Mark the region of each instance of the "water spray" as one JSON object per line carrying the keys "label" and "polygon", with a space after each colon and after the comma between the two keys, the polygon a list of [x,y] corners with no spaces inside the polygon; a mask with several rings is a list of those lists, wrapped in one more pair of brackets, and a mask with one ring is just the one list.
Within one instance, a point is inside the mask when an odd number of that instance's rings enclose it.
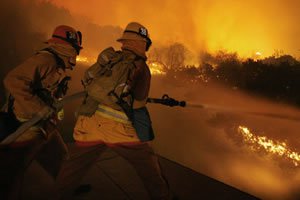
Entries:
{"label": "water spray", "polygon": [[300,116],[293,116],[279,113],[263,112],[255,111],[251,111],[243,109],[230,107],[221,106],[208,104],[192,104],[188,103],[187,102],[186,107],[190,108],[207,109],[213,110],[216,111],[221,111],[230,113],[241,114],[253,115],[258,116],[272,118],[282,119],[294,121],[300,121]]}
{"label": "water spray", "polygon": [[160,98],[148,98],[147,101],[149,103],[155,103],[164,105],[172,107],[177,106],[189,108],[202,109],[207,109],[217,111],[239,114],[243,114],[259,116],[264,117],[282,119],[294,121],[300,121],[300,116],[295,116],[287,115],[279,113],[275,113],[251,111],[237,108],[221,106],[209,104],[202,104],[188,103],[185,101],[176,100],[176,99],[169,97],[169,95],[165,94]]}

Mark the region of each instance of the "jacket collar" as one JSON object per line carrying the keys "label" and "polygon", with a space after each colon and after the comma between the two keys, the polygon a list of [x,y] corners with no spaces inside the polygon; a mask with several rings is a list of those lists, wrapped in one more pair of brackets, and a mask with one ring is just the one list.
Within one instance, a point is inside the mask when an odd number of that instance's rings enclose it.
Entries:
{"label": "jacket collar", "polygon": [[145,61],[147,60],[147,56],[145,55],[140,55],[133,51],[133,50],[126,48],[122,48],[122,51],[134,54],[135,56],[136,54],[137,59],[141,59]]}

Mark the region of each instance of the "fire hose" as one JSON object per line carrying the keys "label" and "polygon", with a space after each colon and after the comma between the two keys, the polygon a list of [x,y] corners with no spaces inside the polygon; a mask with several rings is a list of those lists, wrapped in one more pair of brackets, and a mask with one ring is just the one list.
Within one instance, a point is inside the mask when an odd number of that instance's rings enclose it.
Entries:
{"label": "fire hose", "polygon": [[[175,99],[170,97],[166,94],[165,94],[160,98],[148,98],[146,102],[151,103],[160,104],[172,107],[176,106],[183,107],[202,109],[208,109],[228,112],[235,113],[242,113],[252,115],[275,118],[291,120],[296,121],[300,121],[300,117],[298,116],[290,116],[276,113],[272,113],[256,112],[225,107],[213,105],[205,104],[191,104],[187,103],[184,101],[179,101]],[[0,146],[3,146],[11,144],[14,141],[27,130],[31,127],[33,126],[41,120],[42,120],[42,116],[34,116],[33,118],[28,121],[24,123],[14,132],[8,136],[3,140],[0,142]],[[86,92],[82,91],[66,97],[62,100],[56,103],[57,108],[58,107],[62,107],[66,104],[79,98],[86,96]]]}
{"label": "fire hose", "polygon": [[[43,118],[44,117],[36,115],[38,116],[35,116],[26,122],[25,122],[14,132],[9,135],[3,140],[0,142],[0,146],[5,146],[10,144],[14,141],[26,131],[37,123],[43,119]],[[72,95],[66,97],[62,100],[57,102],[55,106],[58,107],[62,108],[64,105],[74,100],[85,96],[86,94],[86,92],[79,92]]]}
{"label": "fire hose", "polygon": [[164,94],[161,99],[155,98],[148,98],[147,101],[149,103],[156,103],[172,107],[177,106],[184,107],[186,106],[186,102],[184,101],[179,101],[169,97],[167,94]]}
{"label": "fire hose", "polygon": [[185,107],[190,108],[203,109],[207,109],[220,111],[232,113],[239,113],[264,117],[274,118],[290,120],[295,121],[300,121],[300,116],[294,116],[286,115],[278,113],[274,113],[258,112],[245,110],[236,108],[220,106],[207,104],[200,104],[186,103],[186,101],[179,101],[170,97],[166,94],[164,94],[161,99],[153,98],[148,98],[147,101],[149,103],[156,103],[172,107],[175,106]]}

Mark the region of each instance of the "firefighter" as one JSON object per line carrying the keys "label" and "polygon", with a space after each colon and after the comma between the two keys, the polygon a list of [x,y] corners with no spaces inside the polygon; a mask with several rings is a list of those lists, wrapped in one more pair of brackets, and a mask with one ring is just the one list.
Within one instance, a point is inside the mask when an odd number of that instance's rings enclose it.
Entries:
{"label": "firefighter", "polygon": [[67,155],[67,149],[57,129],[57,118],[55,114],[60,109],[53,106],[56,101],[65,95],[69,78],[66,74],[67,70],[72,70],[76,63],[76,58],[79,54],[81,49],[81,41],[82,37],[80,32],[69,26],[61,25],[56,27],[51,38],[47,42],[47,47],[41,50],[10,71],[6,76],[4,80],[4,84],[10,96],[8,105],[7,112],[12,112],[16,119],[20,122],[25,122],[37,115],[42,117],[43,120],[26,131],[10,145],[0,149],[0,199],[21,199],[21,194],[23,177],[26,169],[34,159],[37,159],[40,163],[52,176],[56,176],[62,161]]}
{"label": "firefighter", "polygon": [[[146,53],[151,45],[151,41],[149,37],[147,29],[142,25],[135,22],[130,22],[126,27],[121,38],[117,40],[121,45],[121,52],[114,56],[115,53],[111,47],[103,51],[98,58],[99,63],[94,64],[87,70],[84,82],[89,95],[96,94],[91,98],[87,97],[83,104],[87,105],[78,112],[79,116],[74,129],[73,136],[76,142],[70,149],[76,149],[76,155],[72,156],[63,166],[57,181],[58,189],[63,195],[62,199],[71,199],[72,192],[80,180],[92,165],[95,164],[101,153],[107,146],[118,154],[128,160],[133,166],[143,182],[146,189],[151,199],[170,199],[170,194],[168,184],[162,174],[158,159],[149,143],[153,138],[151,123],[146,107],[146,101],[149,93],[151,76],[149,68],[146,63],[147,58]],[[115,62],[112,72],[107,75],[112,74],[116,76],[118,64],[115,60],[120,60],[118,54],[129,59],[133,59],[135,69],[127,82],[129,90],[133,98],[133,104],[129,106],[133,107],[133,111],[144,113],[143,124],[148,124],[145,128],[145,132],[137,132],[136,128],[132,125],[137,116],[133,119],[130,117],[121,105],[115,105],[114,102],[110,103],[105,97],[106,93],[102,93],[100,88],[104,89],[111,85],[107,80],[103,82],[95,78],[95,84],[88,79],[93,78],[92,71],[97,71],[98,75],[107,62],[109,65]],[[108,57],[113,57],[112,59],[106,62],[105,61]],[[97,70],[97,66],[101,68]]]}

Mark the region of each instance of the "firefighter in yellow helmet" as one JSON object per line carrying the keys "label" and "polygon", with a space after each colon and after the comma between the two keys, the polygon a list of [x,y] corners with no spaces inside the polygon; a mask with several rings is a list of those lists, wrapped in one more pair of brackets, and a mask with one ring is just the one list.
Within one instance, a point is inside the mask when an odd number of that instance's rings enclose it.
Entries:
{"label": "firefighter in yellow helmet", "polygon": [[0,199],[20,199],[23,176],[26,169],[30,164],[32,160],[37,159],[48,172],[54,176],[58,173],[60,163],[66,155],[67,151],[64,143],[57,129],[57,120],[56,115],[49,115],[55,112],[57,108],[53,107],[53,103],[65,95],[67,88],[67,81],[71,78],[66,75],[66,70],[72,69],[76,63],[76,57],[82,48],[81,45],[81,33],[70,26],[61,25],[56,27],[51,38],[47,42],[47,47],[41,50],[10,71],[6,76],[4,80],[4,84],[9,94],[6,111],[17,121],[21,123],[29,120],[37,115],[45,119],[40,122],[26,131],[10,145],[0,149]]}
{"label": "firefighter in yellow helmet", "polygon": [[[104,50],[99,56],[97,62],[86,71],[84,81],[87,91],[89,95],[84,102],[75,126],[73,136],[76,142],[73,149],[77,149],[77,152],[84,152],[86,153],[78,154],[63,165],[58,178],[59,191],[63,193],[63,199],[71,199],[70,195],[76,185],[92,165],[96,163],[100,154],[107,146],[130,162],[136,170],[151,198],[152,199],[170,199],[170,194],[168,185],[162,174],[158,160],[149,143],[153,138],[153,134],[149,114],[145,106],[149,94],[151,76],[149,68],[146,63],[146,52],[151,45],[151,41],[147,29],[142,25],[136,22],[130,22],[124,30],[122,37],[117,40],[122,44],[121,48],[121,52],[116,52],[111,48]],[[117,69],[124,69],[131,66],[124,66],[133,61],[135,68],[125,83],[128,85],[121,89],[127,88],[133,97],[131,106],[136,113],[133,119],[121,105],[114,102],[109,102],[109,98],[114,96],[106,96],[107,92],[102,93],[109,85],[107,76],[111,76],[113,80],[114,74],[121,73]],[[145,131],[139,132],[137,127],[138,123],[134,123],[140,113],[143,113],[142,124],[147,124]],[[111,67],[112,72],[103,77],[97,78],[97,74],[106,74],[105,69]],[[123,68],[120,65],[122,58],[125,59]],[[125,84],[118,84],[117,89]],[[101,78],[107,80],[101,82]]]}

